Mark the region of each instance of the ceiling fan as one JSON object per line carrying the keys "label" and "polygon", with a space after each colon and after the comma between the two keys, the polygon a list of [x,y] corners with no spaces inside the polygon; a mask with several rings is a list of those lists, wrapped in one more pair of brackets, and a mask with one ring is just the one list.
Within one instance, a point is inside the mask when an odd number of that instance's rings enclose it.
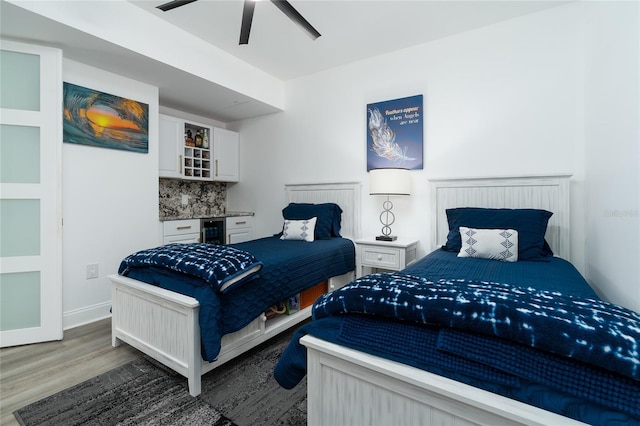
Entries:
{"label": "ceiling fan", "polygon": [[[314,40],[322,35],[286,0],[269,0],[295,23],[299,26]],[[239,44],[248,44],[250,31],[255,7],[256,0],[245,0],[244,2]],[[165,12],[184,5],[197,1],[198,0],[174,0],[156,7]]]}

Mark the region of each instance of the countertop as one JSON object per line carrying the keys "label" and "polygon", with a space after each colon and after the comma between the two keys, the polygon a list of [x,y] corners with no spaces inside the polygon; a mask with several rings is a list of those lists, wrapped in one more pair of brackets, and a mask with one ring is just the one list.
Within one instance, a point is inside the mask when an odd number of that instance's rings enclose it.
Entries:
{"label": "countertop", "polygon": [[162,223],[164,221],[177,220],[200,219],[205,219],[224,218],[228,217],[249,216],[254,216],[254,212],[235,212],[229,211],[222,214],[214,214],[202,216],[203,215],[189,216],[178,216],[172,217],[170,216],[166,217],[162,217],[159,219]]}

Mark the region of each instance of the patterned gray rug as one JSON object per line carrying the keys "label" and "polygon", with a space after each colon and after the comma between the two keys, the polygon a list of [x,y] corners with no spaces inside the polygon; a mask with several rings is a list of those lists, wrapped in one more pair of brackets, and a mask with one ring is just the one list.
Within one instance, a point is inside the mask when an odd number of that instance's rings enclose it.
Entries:
{"label": "patterned gray rug", "polygon": [[190,397],[185,378],[147,358],[139,359],[13,412],[19,423],[26,426],[39,425],[212,425],[218,426],[273,425],[306,425],[306,380],[291,390],[282,389],[273,378],[273,368],[290,339],[294,330],[290,330],[203,376],[202,381],[202,394],[196,398]]}

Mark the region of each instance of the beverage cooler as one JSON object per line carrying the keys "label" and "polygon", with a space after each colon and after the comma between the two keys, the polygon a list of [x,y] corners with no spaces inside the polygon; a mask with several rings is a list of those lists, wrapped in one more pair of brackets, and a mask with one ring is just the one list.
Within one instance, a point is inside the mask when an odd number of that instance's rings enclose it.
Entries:
{"label": "beverage cooler", "polygon": [[225,218],[214,218],[212,219],[201,219],[201,241],[205,243],[220,245],[225,243]]}

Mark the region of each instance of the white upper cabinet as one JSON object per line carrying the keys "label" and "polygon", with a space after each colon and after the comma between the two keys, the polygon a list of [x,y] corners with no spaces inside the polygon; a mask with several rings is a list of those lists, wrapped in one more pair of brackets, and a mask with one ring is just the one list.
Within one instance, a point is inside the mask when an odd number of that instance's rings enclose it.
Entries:
{"label": "white upper cabinet", "polygon": [[235,182],[239,182],[239,133],[224,129],[214,128],[214,165],[213,176],[215,181]]}
{"label": "white upper cabinet", "polygon": [[194,180],[237,182],[239,178],[239,138],[238,133],[166,115],[160,114],[160,126],[159,173],[160,177]]}
{"label": "white upper cabinet", "polygon": [[181,140],[181,133],[180,129],[182,120],[161,114],[159,117],[159,176],[169,178],[182,178],[182,159],[181,152],[183,148],[183,143]]}

